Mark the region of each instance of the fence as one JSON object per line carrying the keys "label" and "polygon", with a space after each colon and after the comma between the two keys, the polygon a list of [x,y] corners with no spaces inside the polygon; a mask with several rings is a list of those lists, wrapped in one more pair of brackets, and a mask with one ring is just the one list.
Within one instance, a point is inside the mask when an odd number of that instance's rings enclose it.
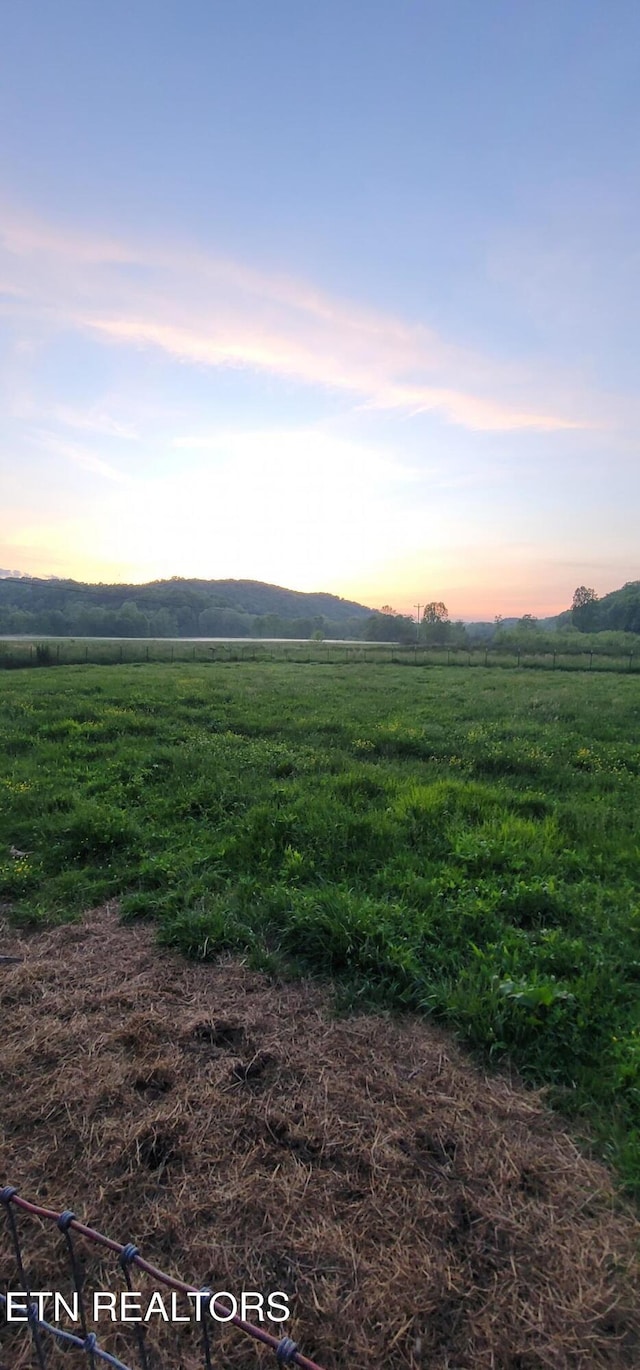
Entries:
{"label": "fence", "polygon": [[64,639],[46,642],[0,640],[0,668],[51,667],[62,665],[131,665],[190,662],[207,663],[263,663],[272,662],[325,665],[387,664],[424,667],[439,665],[476,667],[625,672],[640,673],[640,651],[609,654],[591,651],[539,651],[483,647],[461,649],[443,646],[408,646],[372,643],[259,642],[253,641],[214,642],[157,639],[124,641]]}
{"label": "fence", "polygon": [[[132,1243],[122,1245],[78,1221],[70,1210],[59,1213],[23,1199],[13,1186],[0,1189],[0,1204],[4,1205],[17,1273],[26,1305],[26,1318],[38,1370],[47,1370],[47,1339],[53,1338],[66,1347],[74,1348],[83,1353],[90,1370],[97,1370],[98,1361],[119,1370],[133,1370],[120,1359],[100,1346],[95,1332],[89,1331],[83,1277],[72,1233],[78,1233],[84,1239],[117,1255],[126,1294],[135,1295],[131,1275],[132,1268],[138,1269],[175,1295],[192,1296],[198,1303],[202,1341],[202,1365],[205,1370],[213,1370],[211,1334],[208,1316],[218,1315],[220,1321],[235,1325],[241,1332],[273,1351],[277,1366],[296,1366],[303,1370],[323,1370],[316,1363],[303,1355],[293,1340],[286,1336],[279,1339],[234,1313],[210,1290],[191,1285],[161,1271],[144,1259]],[[56,1226],[64,1237],[76,1298],[81,1337],[45,1321],[42,1315],[44,1305],[35,1303],[37,1292],[32,1294],[26,1271],[15,1209]],[[143,1327],[140,1321],[131,1321],[135,1342],[138,1370],[150,1370]],[[0,1293],[0,1306],[7,1312],[8,1299]]]}

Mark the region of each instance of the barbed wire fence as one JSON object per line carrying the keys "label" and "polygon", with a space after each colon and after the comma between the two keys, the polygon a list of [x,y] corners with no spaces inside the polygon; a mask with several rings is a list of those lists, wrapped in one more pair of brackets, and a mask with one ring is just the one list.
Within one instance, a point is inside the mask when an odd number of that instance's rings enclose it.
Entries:
{"label": "barbed wire fence", "polygon": [[[84,1280],[74,1238],[76,1233],[85,1240],[108,1250],[117,1257],[124,1293],[136,1296],[131,1271],[136,1268],[175,1295],[197,1300],[202,1344],[202,1370],[214,1370],[211,1327],[214,1319],[231,1324],[273,1353],[277,1367],[297,1367],[301,1370],[322,1370],[321,1366],[305,1356],[289,1336],[278,1338],[238,1315],[208,1289],[189,1284],[162,1271],[144,1259],[133,1243],[121,1244],[79,1221],[71,1210],[57,1212],[22,1198],[14,1186],[6,1186],[0,1190],[0,1203],[5,1211],[11,1248],[21,1289],[15,1292],[24,1296],[19,1322],[26,1321],[38,1370],[47,1370],[47,1347],[50,1339],[82,1353],[90,1370],[97,1370],[101,1363],[119,1370],[151,1370],[141,1321],[129,1320],[136,1345],[136,1365],[131,1367],[99,1345],[97,1336],[88,1326]],[[74,1290],[81,1335],[69,1332],[43,1318],[43,1303],[34,1301],[42,1291],[32,1292],[26,1268],[16,1210],[55,1225],[63,1236]],[[8,1297],[0,1292],[0,1314],[5,1322],[9,1308]]]}

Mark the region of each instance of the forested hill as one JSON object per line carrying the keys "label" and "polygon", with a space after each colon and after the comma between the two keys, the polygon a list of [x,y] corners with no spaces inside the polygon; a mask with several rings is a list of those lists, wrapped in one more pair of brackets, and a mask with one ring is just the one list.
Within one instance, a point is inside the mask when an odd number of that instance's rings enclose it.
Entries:
{"label": "forested hill", "polygon": [[114,636],[278,636],[307,637],[316,632],[332,637],[360,636],[372,611],[361,604],[324,593],[306,593],[250,580],[190,580],[177,578],[140,585],[85,584],[69,580],[0,577],[0,633]]}
{"label": "forested hill", "polygon": [[583,633],[613,633],[640,634],[640,580],[626,582],[622,587],[599,598],[593,590],[582,585],[575,590],[573,606],[556,615],[540,619],[527,615],[519,619],[509,618],[481,622],[475,621],[468,625],[469,634],[474,638],[491,639],[498,633],[513,632],[517,633],[526,632],[530,634],[533,629],[549,633],[577,630]]}
{"label": "forested hill", "polygon": [[622,587],[599,598],[585,586],[576,591],[573,608],[558,616],[555,624],[559,627],[565,627],[570,624],[588,632],[621,631],[632,633],[640,633],[640,580],[626,582]]}

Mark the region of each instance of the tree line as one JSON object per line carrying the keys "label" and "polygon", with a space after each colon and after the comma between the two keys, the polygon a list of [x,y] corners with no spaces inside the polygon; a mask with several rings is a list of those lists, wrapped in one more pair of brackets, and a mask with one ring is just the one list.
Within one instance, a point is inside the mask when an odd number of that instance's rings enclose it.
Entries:
{"label": "tree line", "polygon": [[91,585],[68,581],[0,578],[0,633],[9,634],[102,637],[310,637],[316,634],[341,638],[357,636],[371,611],[364,606],[329,595],[300,593],[258,582],[230,581],[190,581],[179,578],[142,585]]}
{"label": "tree line", "polygon": [[214,637],[227,638],[323,638],[462,648],[478,644],[544,651],[580,650],[582,639],[594,639],[596,647],[583,644],[585,650],[625,650],[640,631],[640,582],[631,582],[600,600],[590,587],[578,586],[570,610],[540,623],[531,613],[507,621],[498,614],[492,622],[474,624],[452,621],[442,600],[419,605],[416,617],[396,612],[388,603],[376,610],[326,594],[307,594],[257,582],[235,581],[189,581],[178,578],[141,585],[90,585],[67,581],[0,578],[0,634],[130,638]]}

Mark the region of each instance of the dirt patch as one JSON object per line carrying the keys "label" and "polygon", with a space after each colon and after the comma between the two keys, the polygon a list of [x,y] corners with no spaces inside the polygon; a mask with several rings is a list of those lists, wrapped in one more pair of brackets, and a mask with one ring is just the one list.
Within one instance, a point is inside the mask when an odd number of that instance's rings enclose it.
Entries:
{"label": "dirt patch", "polygon": [[[158,949],[148,926],[122,927],[112,906],[77,924],[22,938],[3,936],[1,951],[25,960],[0,966],[0,1181],[54,1208],[67,1208],[118,1241],[133,1241],[148,1259],[173,1274],[216,1290],[284,1291],[290,1296],[292,1320],[284,1329],[328,1370],[370,1366],[438,1370],[579,1370],[640,1365],[637,1250],[640,1222],[615,1204],[608,1171],[584,1159],[539,1096],[475,1071],[446,1036],[420,1021],[361,1015],[344,1021],[331,1018],[329,994],[307,983],[274,984],[236,961],[197,966]],[[19,1219],[34,1287],[65,1290],[66,1268],[62,1235]],[[150,1365],[191,1370],[202,1364],[192,1328],[159,1326],[148,1331]],[[214,1363],[242,1368],[273,1362],[232,1328],[214,1334]],[[117,1289],[120,1276],[114,1261],[77,1239],[87,1277],[96,1288]],[[20,1370],[31,1363],[24,1331],[3,1328],[8,1344],[0,1361]],[[101,1343],[136,1364],[133,1337],[99,1325]],[[0,1230],[0,1281],[16,1285],[4,1229]],[[70,1366],[73,1356],[54,1352],[51,1367]]]}

